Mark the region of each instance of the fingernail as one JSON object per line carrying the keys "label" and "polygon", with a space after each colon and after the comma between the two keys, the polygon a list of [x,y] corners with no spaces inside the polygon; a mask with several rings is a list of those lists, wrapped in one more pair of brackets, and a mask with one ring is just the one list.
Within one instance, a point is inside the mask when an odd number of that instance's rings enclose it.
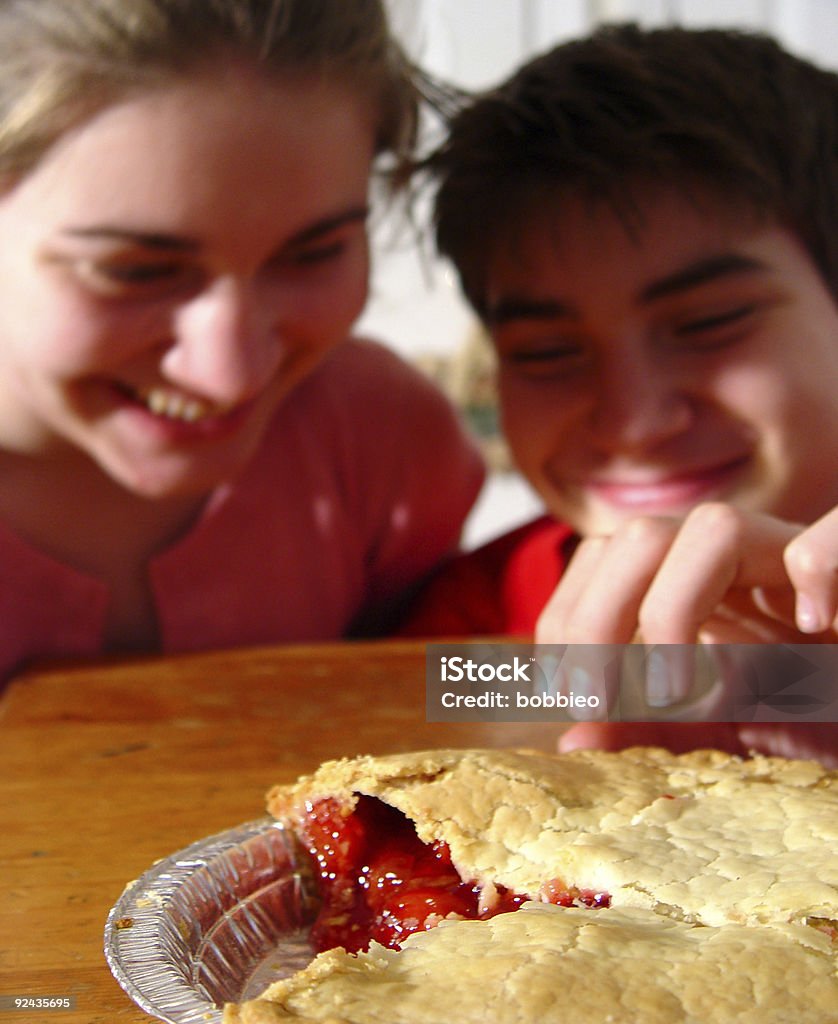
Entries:
{"label": "fingernail", "polygon": [[607,715],[606,699],[603,685],[599,681],[595,680],[587,670],[579,666],[575,666],[570,670],[569,677],[570,691],[576,698],[585,700],[586,706],[573,705],[567,712],[573,719],[581,721],[603,718]]}
{"label": "fingernail", "polygon": [[549,653],[538,657],[536,664],[539,670],[540,677],[536,688],[538,692],[547,693],[551,693],[558,689],[559,683],[559,659]]}
{"label": "fingernail", "polygon": [[798,629],[807,634],[820,632],[827,628],[814,601],[808,595],[800,593],[796,596],[795,618]]}
{"label": "fingernail", "polygon": [[646,702],[651,707],[666,707],[671,705],[675,699],[672,683],[672,677],[667,660],[659,650],[652,650],[647,658],[646,673]]}

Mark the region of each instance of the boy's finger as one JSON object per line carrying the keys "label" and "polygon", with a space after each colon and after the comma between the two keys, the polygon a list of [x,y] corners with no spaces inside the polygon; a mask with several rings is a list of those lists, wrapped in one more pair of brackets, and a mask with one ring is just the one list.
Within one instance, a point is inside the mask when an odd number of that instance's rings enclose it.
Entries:
{"label": "boy's finger", "polygon": [[797,535],[787,546],[784,553],[784,564],[796,592],[795,619],[799,629],[806,633],[816,633],[838,627],[838,507]]}
{"label": "boy's finger", "polygon": [[535,631],[536,643],[560,643],[568,620],[583,590],[587,587],[608,543],[608,539],[604,537],[592,537],[581,541],[559,583],[541,613]]}
{"label": "boy's finger", "polygon": [[626,522],[609,538],[593,538],[583,560],[572,566],[573,572],[567,590],[560,584],[553,603],[546,608],[537,631],[540,642],[585,643],[629,643],[636,634],[639,607],[677,532],[679,522],[661,517],[649,517]]}
{"label": "boy's finger", "polygon": [[697,507],[687,517],[649,589],[639,611],[639,622],[644,641],[656,644],[681,644],[694,642],[703,623],[710,618],[732,590],[760,585],[771,587],[788,583],[781,555],[795,528],[771,517],[744,514],[730,506],[714,503]]}

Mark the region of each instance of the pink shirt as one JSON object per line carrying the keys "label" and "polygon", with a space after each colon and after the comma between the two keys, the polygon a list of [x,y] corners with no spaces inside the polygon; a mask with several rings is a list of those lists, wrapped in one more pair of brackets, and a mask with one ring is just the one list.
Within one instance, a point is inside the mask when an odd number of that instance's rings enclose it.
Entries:
{"label": "pink shirt", "polygon": [[[341,346],[278,410],[258,453],[241,477],[215,491],[193,530],[150,562],[149,573],[158,616],[162,650],[172,652],[267,643],[327,640],[347,635],[362,612],[390,605],[419,582],[457,542],[461,525],[482,483],[483,469],[473,446],[465,439],[455,413],[428,381],[385,348],[369,342],[350,341]],[[109,594],[105,584],[35,549],[0,523],[0,680],[33,659],[102,653]]]}

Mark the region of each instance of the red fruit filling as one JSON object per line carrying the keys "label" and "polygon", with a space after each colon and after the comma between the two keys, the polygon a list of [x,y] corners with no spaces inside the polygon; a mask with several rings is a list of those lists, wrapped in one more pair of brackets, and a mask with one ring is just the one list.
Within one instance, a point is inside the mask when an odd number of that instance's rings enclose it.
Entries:
{"label": "red fruit filling", "polygon": [[[418,839],[413,824],[399,811],[372,797],[360,796],[354,810],[346,815],[335,800],[324,800],[311,806],[301,829],[303,841],[316,861],[322,902],[309,939],[316,951],[342,946],[350,952],[364,951],[372,940],[396,949],[409,934],[431,928],[445,918],[485,919],[516,909],[529,898],[497,886],[491,900],[481,899],[481,886],[463,880],[452,865],[449,849],[442,841],[427,846]],[[541,899],[560,905],[609,906],[609,895],[562,885],[557,879],[542,887]]]}
{"label": "red fruit filling", "polygon": [[817,918],[811,918],[807,921],[811,926],[827,935],[833,942],[838,942],[838,922],[829,919]]}

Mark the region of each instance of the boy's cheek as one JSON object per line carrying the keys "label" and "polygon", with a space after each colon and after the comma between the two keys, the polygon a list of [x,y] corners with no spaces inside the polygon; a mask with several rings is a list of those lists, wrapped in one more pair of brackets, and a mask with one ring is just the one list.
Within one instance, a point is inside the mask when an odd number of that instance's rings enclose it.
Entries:
{"label": "boy's cheek", "polygon": [[519,461],[524,459],[528,464],[556,456],[572,442],[573,418],[569,404],[559,396],[550,394],[547,390],[512,386],[501,389],[500,416],[502,429],[511,448]]}

